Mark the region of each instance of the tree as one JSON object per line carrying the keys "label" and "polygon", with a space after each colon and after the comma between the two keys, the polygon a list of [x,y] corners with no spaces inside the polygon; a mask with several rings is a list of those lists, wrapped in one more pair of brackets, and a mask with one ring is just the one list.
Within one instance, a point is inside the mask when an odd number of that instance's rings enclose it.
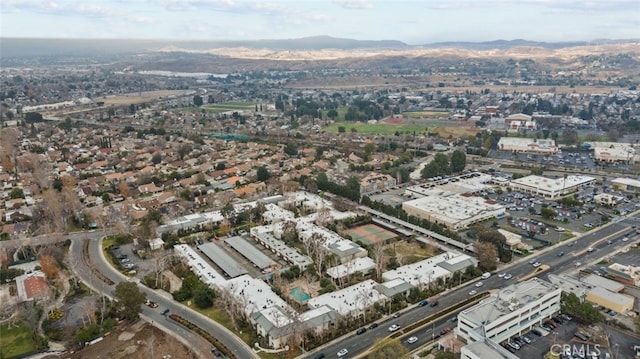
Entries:
{"label": "tree", "polygon": [[13,187],[8,196],[12,199],[25,198],[24,193],[22,188],[18,187]]}
{"label": "tree", "polygon": [[196,94],[193,98],[193,101],[194,105],[199,107],[203,105],[203,98],[201,96],[197,95]]}
{"label": "tree", "polygon": [[52,280],[56,278],[60,270],[57,262],[55,258],[50,255],[44,255],[40,257],[39,261],[42,271],[49,280]]}
{"label": "tree", "polygon": [[211,307],[215,298],[215,291],[210,287],[203,283],[203,284],[197,287],[194,291],[193,296],[194,304],[198,307],[202,309]]}
{"label": "tree", "polygon": [[605,318],[603,314],[598,309],[588,302],[582,302],[579,297],[572,293],[567,293],[563,292],[561,299],[561,311],[567,314],[578,318],[587,323],[594,323],[603,322]]}
{"label": "tree", "polygon": [[267,180],[271,177],[271,175],[267,168],[264,166],[259,166],[256,172],[258,181],[262,181],[263,182]]}
{"label": "tree", "polygon": [[452,155],[451,158],[451,170],[453,173],[462,172],[464,169],[466,165],[466,154],[463,152],[459,150],[455,150]]}
{"label": "tree", "polygon": [[421,174],[423,178],[432,178],[438,176],[443,176],[447,175],[451,173],[451,168],[447,156],[441,153],[435,155],[433,160],[426,165],[423,169]]}
{"label": "tree", "polygon": [[476,241],[474,244],[474,250],[479,262],[478,266],[485,271],[494,271],[497,267],[497,259],[498,255],[497,250],[495,245],[491,243]]}
{"label": "tree", "polygon": [[162,161],[162,157],[160,153],[157,153],[152,156],[151,160],[153,164],[158,164]]}
{"label": "tree", "polygon": [[367,356],[371,359],[401,359],[408,358],[408,349],[400,343],[400,339],[384,339],[384,338],[377,341],[372,352]]}
{"label": "tree", "polygon": [[384,242],[377,242],[373,247],[373,256],[375,263],[376,277],[379,282],[382,278],[382,273],[385,269],[388,263],[389,259],[385,252],[385,247]]}
{"label": "tree", "polygon": [[24,115],[25,122],[30,123],[39,122],[43,122],[43,115],[37,112],[29,112]]}
{"label": "tree", "polygon": [[566,129],[562,132],[562,136],[565,143],[569,145],[574,145],[578,143],[578,134],[576,130],[572,129]]}
{"label": "tree", "polygon": [[296,156],[298,153],[298,149],[295,143],[290,142],[288,143],[287,143],[284,149],[284,151],[287,155],[292,156]]}
{"label": "tree", "polygon": [[146,302],[146,294],[140,291],[136,283],[125,281],[121,281],[116,287],[114,291],[114,296],[117,303],[117,310],[125,319],[132,320],[138,319],[139,314],[142,310],[140,306]]}

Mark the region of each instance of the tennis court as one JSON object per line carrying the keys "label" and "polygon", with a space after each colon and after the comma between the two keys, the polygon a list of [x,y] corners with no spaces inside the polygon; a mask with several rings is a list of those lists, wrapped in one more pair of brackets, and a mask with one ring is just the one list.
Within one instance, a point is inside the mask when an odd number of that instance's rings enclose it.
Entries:
{"label": "tennis court", "polygon": [[374,224],[368,224],[366,225],[360,226],[352,228],[346,231],[347,234],[350,235],[353,241],[360,241],[366,244],[374,244],[385,241],[389,239],[397,237],[396,234]]}

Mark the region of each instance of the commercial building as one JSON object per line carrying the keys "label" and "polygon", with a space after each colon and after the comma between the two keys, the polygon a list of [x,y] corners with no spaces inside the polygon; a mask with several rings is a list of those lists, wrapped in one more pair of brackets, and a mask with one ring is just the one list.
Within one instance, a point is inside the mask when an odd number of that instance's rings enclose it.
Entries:
{"label": "commercial building", "polygon": [[496,147],[501,151],[520,153],[539,154],[550,155],[555,154],[559,151],[554,140],[548,139],[523,138],[515,137],[501,137]]}
{"label": "commercial building", "polygon": [[505,124],[509,132],[532,131],[536,130],[537,126],[536,121],[532,119],[532,116],[526,114],[520,113],[512,114],[505,118]]}
{"label": "commercial building", "polygon": [[611,181],[614,189],[629,192],[636,192],[640,191],[640,181],[638,180],[627,178],[617,178]]}
{"label": "commercial building", "polygon": [[447,227],[453,230],[458,230],[489,219],[502,217],[505,213],[505,207],[497,202],[479,197],[468,195],[451,194],[447,196],[432,196],[411,200],[403,203],[402,207],[408,214],[431,221]]}
{"label": "commercial building", "polygon": [[499,343],[515,335],[520,335],[524,332],[550,318],[560,310],[560,304],[561,290],[550,283],[538,278],[534,278],[529,280],[507,286],[476,305],[463,311],[458,314],[458,325],[454,332],[468,343],[481,342],[488,340]]}
{"label": "commercial building", "polygon": [[593,150],[594,156],[595,159],[602,162],[623,162],[634,163],[639,160],[640,152],[636,146],[629,143],[607,142],[586,142],[581,146],[585,149]]}
{"label": "commercial building", "polygon": [[[549,274],[550,281],[559,288],[566,292],[575,294],[580,299],[617,312],[622,313],[633,310],[634,302],[634,297],[619,293],[624,289],[624,285],[606,278],[595,275],[591,275],[578,279],[565,275],[557,275]],[[607,274],[611,274],[610,270]]]}
{"label": "commercial building", "polygon": [[586,293],[585,300],[592,303],[608,309],[613,310],[619,313],[626,313],[633,310],[634,302],[634,297],[627,295],[613,292],[601,287],[594,287]]}
{"label": "commercial building", "polygon": [[535,175],[525,176],[511,181],[509,185],[512,189],[521,192],[541,196],[547,199],[554,199],[562,197],[577,191],[582,188],[595,183],[596,179],[592,177],[579,175],[570,175],[563,177],[553,179]]}

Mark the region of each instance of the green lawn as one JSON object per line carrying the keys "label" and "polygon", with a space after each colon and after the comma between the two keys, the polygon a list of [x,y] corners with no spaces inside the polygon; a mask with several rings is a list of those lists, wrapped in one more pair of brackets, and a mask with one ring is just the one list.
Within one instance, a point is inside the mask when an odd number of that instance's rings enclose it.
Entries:
{"label": "green lawn", "polygon": [[19,355],[33,351],[36,349],[35,345],[32,339],[30,329],[22,322],[16,327],[8,328],[7,325],[0,326],[0,357],[7,358],[17,357]]}
{"label": "green lawn", "polygon": [[[336,110],[338,114],[338,116],[336,119],[336,121],[344,121],[344,117],[348,109],[348,107],[338,107]],[[327,116],[328,110],[322,110],[321,113],[322,113],[322,117],[323,119],[327,119]]]}
{"label": "green lawn", "polygon": [[422,111],[418,112],[406,112],[402,113],[403,116],[409,118],[413,118],[434,117],[449,117],[450,113],[446,111]]}
{"label": "green lawn", "polygon": [[350,123],[340,122],[327,126],[324,130],[334,133],[338,133],[338,128],[343,126],[348,134],[353,127],[358,133],[369,135],[394,135],[396,131],[402,134],[414,134],[412,133],[420,134],[428,130],[426,125],[422,124],[404,124],[382,123],[371,124],[367,123]]}
{"label": "green lawn", "polygon": [[235,111],[254,110],[257,105],[253,103],[241,102],[223,102],[225,103],[213,104],[206,104],[198,108],[194,109],[195,111],[199,111],[203,110],[207,112],[214,113],[221,113],[231,111]]}

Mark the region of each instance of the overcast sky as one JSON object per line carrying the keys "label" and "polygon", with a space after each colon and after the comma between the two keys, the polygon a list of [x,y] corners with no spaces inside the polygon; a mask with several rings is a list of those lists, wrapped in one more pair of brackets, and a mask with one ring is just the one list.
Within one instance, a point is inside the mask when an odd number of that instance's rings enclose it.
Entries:
{"label": "overcast sky", "polygon": [[76,38],[105,38],[229,40],[281,39],[323,35],[364,40],[398,40],[411,44],[419,44],[443,41],[479,41],[523,39],[542,41],[561,41],[640,38],[640,0],[416,0],[412,1],[392,0],[286,0],[279,1],[217,0],[0,0],[1,37]]}

